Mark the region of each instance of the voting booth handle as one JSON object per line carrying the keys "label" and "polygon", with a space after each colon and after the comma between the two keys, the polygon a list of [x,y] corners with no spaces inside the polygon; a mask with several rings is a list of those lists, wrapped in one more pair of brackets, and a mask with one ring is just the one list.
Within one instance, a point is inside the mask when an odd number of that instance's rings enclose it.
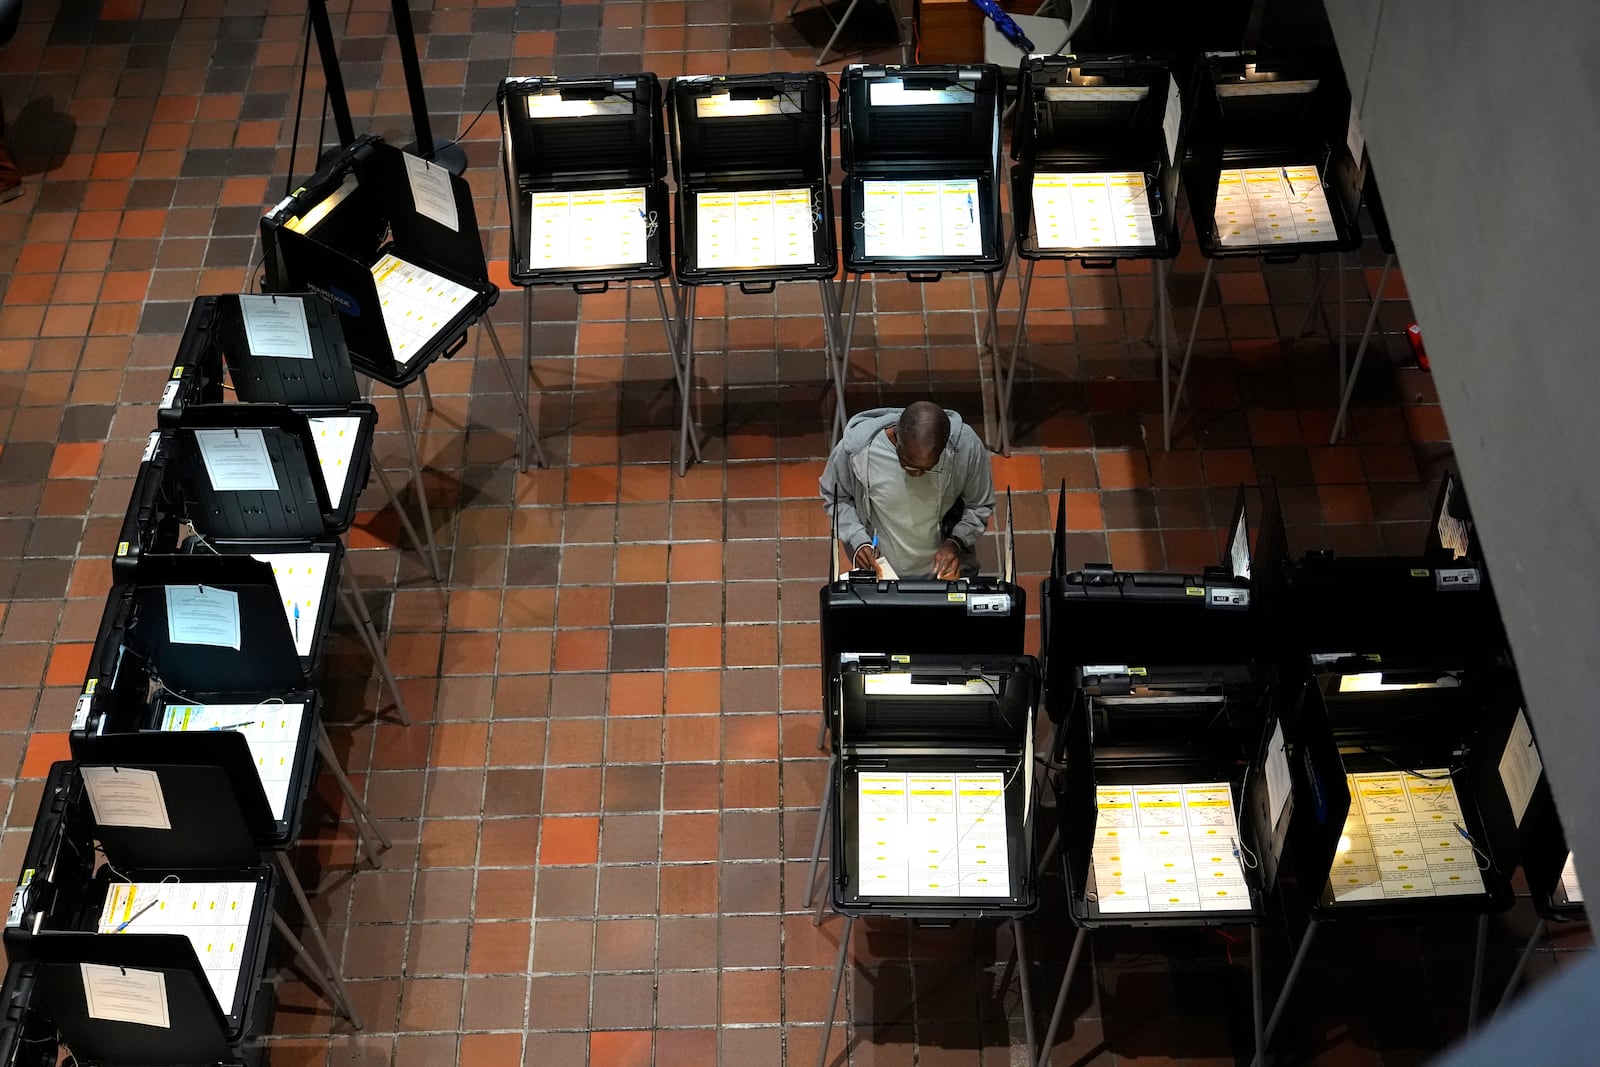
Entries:
{"label": "voting booth handle", "polygon": [[942,279],[942,272],[908,271],[905,276],[908,282],[917,283],[928,283],[937,282]]}
{"label": "voting booth handle", "polygon": [[599,281],[573,282],[572,288],[578,295],[592,295],[606,293],[611,285],[609,281],[602,280]]}
{"label": "voting booth handle", "polygon": [[1078,264],[1085,270],[1106,270],[1115,269],[1117,261],[1108,257],[1107,259],[1081,259],[1077,260]]}
{"label": "voting booth handle", "polygon": [[1279,253],[1275,254],[1270,253],[1264,254],[1260,257],[1263,263],[1272,264],[1291,264],[1297,262],[1300,257],[1298,253]]}
{"label": "voting booth handle", "polygon": [[762,282],[752,281],[740,282],[738,287],[741,292],[747,295],[761,295],[774,293],[776,285],[776,280],[769,280]]}
{"label": "voting booth handle", "polygon": [[467,342],[467,334],[464,330],[453,343],[445,348],[441,355],[442,359],[451,359],[463,349]]}

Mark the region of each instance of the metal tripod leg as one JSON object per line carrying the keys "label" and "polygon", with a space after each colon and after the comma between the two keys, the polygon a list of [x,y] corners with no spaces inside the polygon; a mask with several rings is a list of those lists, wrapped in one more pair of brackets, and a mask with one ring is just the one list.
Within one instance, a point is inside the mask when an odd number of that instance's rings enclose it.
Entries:
{"label": "metal tripod leg", "polygon": [[436,575],[441,573],[431,517],[422,471],[416,429],[409,408],[409,402],[404,389],[397,389],[403,432],[407,442],[411,471],[411,480],[417,494],[420,512],[423,543],[431,563],[430,570]]}
{"label": "metal tripod leg", "polygon": [[[320,926],[316,919],[300,879],[287,852],[274,852],[279,867],[301,911],[312,942],[323,957],[330,981],[328,989],[354,1027],[361,1030],[362,1024],[348,995],[343,978]],[[289,938],[295,945],[299,942],[289,933]],[[305,948],[301,944],[298,950],[304,954]],[[280,932],[285,932],[285,926],[279,926]]]}
{"label": "metal tripod leg", "polygon": [[[518,407],[518,412],[532,444],[532,450],[540,467],[548,466],[539,438],[538,423],[531,414],[530,397],[523,394],[491,319],[486,315],[479,320],[486,330],[504,374],[509,388]],[[527,454],[525,450],[519,456],[520,469],[528,470]]]}
{"label": "metal tripod leg", "polygon": [[1076,933],[1050,1020],[1041,1047],[1037,1067],[1049,1067],[1051,1049],[1061,1022],[1074,974],[1086,940],[1087,930],[1080,927]]}
{"label": "metal tripod leg", "polygon": [[1263,1067],[1267,1062],[1267,1050],[1302,969],[1319,926],[1317,920],[1311,920],[1302,938],[1264,1029],[1259,1037],[1257,1049],[1251,1067]]}
{"label": "metal tripod leg", "polygon": [[1027,1063],[1033,1063],[1037,1047],[1033,1016],[1031,1011],[1030,962],[1028,956],[1022,919],[1013,918],[1012,922],[1018,963],[1019,988],[1024,1027],[1025,1042],[1027,1047]]}
{"label": "metal tripod leg", "polygon": [[1006,245],[999,270],[993,273],[984,273],[988,302],[988,317],[980,342],[980,349],[989,348],[992,343],[998,346],[998,328],[997,315],[999,301],[1009,276],[1009,270],[1017,238],[1013,235]]}
{"label": "metal tripod leg", "polygon": [[[522,326],[523,336],[523,395],[529,397],[533,396],[533,374],[532,370],[534,313],[533,308],[533,291],[531,285],[523,288],[524,295],[523,302],[524,313]],[[526,454],[526,426],[519,422],[516,446],[520,464]]]}
{"label": "metal tripod leg", "polygon": [[832,442],[836,443],[842,436],[848,419],[844,397],[845,365],[840,356],[840,317],[839,296],[828,279],[820,279],[818,283],[821,295],[825,330],[825,351],[829,383],[835,394],[835,401],[831,423]]}
{"label": "metal tripod leg", "polygon": [[1345,391],[1348,377],[1347,350],[1347,330],[1345,312],[1346,288],[1346,273],[1343,267],[1343,253],[1335,253],[1335,269],[1337,273],[1338,307],[1339,369],[1339,391],[1342,396]]}
{"label": "metal tripod leg", "polygon": [[363,1030],[363,1025],[354,1012],[353,1006],[343,1000],[334,991],[334,983],[317,963],[304,944],[294,934],[282,917],[275,912],[272,916],[273,925],[299,959],[323,994],[332,1004],[336,1012],[344,1014],[356,1030]]}
{"label": "metal tripod leg", "polygon": [[1169,389],[1170,369],[1169,337],[1171,324],[1170,319],[1170,294],[1168,288],[1168,268],[1166,260],[1156,260],[1154,265],[1156,293],[1156,315],[1152,325],[1153,329],[1159,332],[1159,346],[1160,352],[1163,428],[1163,449],[1170,452],[1171,430],[1173,418],[1173,404]]}
{"label": "metal tripod leg", "polygon": [[393,506],[405,532],[428,570],[430,578],[437,583],[441,580],[436,555],[429,553],[415,527],[410,516],[402,504],[383,466],[375,460],[370,464],[379,481],[382,488]]}
{"label": "metal tripod leg", "polygon": [[1048,869],[1049,865],[1055,854],[1061,840],[1059,825],[1054,831],[1041,856],[1037,869],[1042,872]]}
{"label": "metal tripod leg", "polygon": [[678,328],[675,317],[670,313],[662,283],[659,278],[654,280],[653,285],[670,354],[676,363],[679,356],[679,339]]}
{"label": "metal tripod leg", "polygon": [[1210,259],[1207,264],[1180,370],[1178,380],[1167,408],[1168,412],[1168,421],[1164,429],[1164,441],[1166,449],[1170,451],[1171,421],[1182,395],[1209,287],[1216,268],[1216,259]]}
{"label": "metal tripod leg", "polygon": [[683,331],[681,349],[681,359],[675,359],[680,402],[679,453],[678,473],[680,477],[686,475],[691,453],[698,462],[701,458],[700,448],[693,424],[693,407],[694,379],[693,374],[694,340],[697,288],[690,286],[685,299]]}
{"label": "metal tripod leg", "polygon": [[826,1021],[823,1032],[823,1039],[820,1046],[817,1067],[824,1067],[827,1061],[828,1047],[830,1043],[840,990],[848,956],[848,952],[855,916],[847,916],[841,932],[841,939],[835,968]]}
{"label": "metal tripod leg", "polygon": [[807,891],[803,904],[809,908],[815,894],[816,873],[820,859],[827,822],[831,807],[833,788],[833,781],[837,757],[830,755],[823,802],[819,814],[808,871]]}
{"label": "metal tripod leg", "polygon": [[844,14],[835,24],[834,32],[818,54],[814,65],[820,67],[825,63],[828,54],[832,51],[837,40],[862,0],[852,0]]}
{"label": "metal tripod leg", "polygon": [[1010,406],[1016,365],[1025,332],[1025,320],[1037,261],[1029,259],[1023,273],[1019,291],[1019,306],[1017,327],[1009,358],[1002,369],[1000,362],[996,360],[997,378],[996,382],[997,390],[996,405],[1001,455],[1009,456],[1011,452],[1011,423]]}
{"label": "metal tripod leg", "polygon": [[1314,260],[1317,278],[1309,304],[1299,324],[1290,339],[1290,345],[1297,343],[1304,334],[1312,319],[1320,309],[1320,298],[1329,276],[1321,267],[1321,258],[1319,254]]}
{"label": "metal tripod leg", "polygon": [[1547,932],[1547,923],[1541,918],[1536,924],[1530,937],[1527,942],[1496,1006],[1491,1018],[1499,1015],[1509,1004],[1537,950],[1544,940]]}
{"label": "metal tripod leg", "polygon": [[[836,383],[840,405],[844,403],[844,389],[848,376],[849,362],[860,301],[862,287],[865,275],[859,272],[855,277],[849,312],[845,319],[842,340],[840,344],[838,368]],[[848,277],[841,282],[840,298],[842,302],[843,287],[849,284]]]}
{"label": "metal tripod leg", "polygon": [[1331,446],[1344,434],[1347,416],[1354,390],[1375,325],[1387,280],[1396,262],[1396,256],[1392,253],[1387,256],[1356,353],[1353,366],[1343,384],[1340,404],[1329,442]]}
{"label": "metal tripod leg", "polygon": [[1473,974],[1468,1008],[1467,1031],[1469,1035],[1475,1032],[1477,1028],[1484,974],[1489,926],[1489,915],[1485,913],[1478,917]]}
{"label": "metal tripod leg", "polygon": [[425,411],[431,414],[435,409],[434,404],[427,378],[426,371],[418,379]]}
{"label": "metal tripod leg", "polygon": [[[372,816],[367,806],[355,791],[334,750],[324,724],[319,717],[316,724],[316,745],[328,770],[334,775],[341,792],[351,806],[353,823],[367,858],[373,869],[379,867],[377,856],[379,851],[390,849],[391,842]],[[382,849],[375,848],[368,830],[381,843]]]}
{"label": "metal tripod leg", "polygon": [[404,725],[411,726],[409,712],[389,662],[381,640],[358,585],[348,568],[341,568],[341,600],[352,614],[356,623],[358,632],[367,646],[384,681],[394,699],[397,713]]}

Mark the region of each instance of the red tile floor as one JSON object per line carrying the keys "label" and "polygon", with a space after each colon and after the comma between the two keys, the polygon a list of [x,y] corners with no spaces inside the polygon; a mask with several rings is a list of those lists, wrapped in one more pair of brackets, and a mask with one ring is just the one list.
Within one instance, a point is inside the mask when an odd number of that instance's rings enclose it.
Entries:
{"label": "red tile floor", "polygon": [[[272,1064],[757,1065],[814,1061],[840,922],[811,927],[801,885],[826,766],[813,747],[819,703],[816,589],[826,572],[827,532],[814,489],[826,446],[817,291],[791,285],[770,296],[701,294],[705,462],[674,478],[671,370],[650,293],[538,291],[534,359],[549,468],[518,476],[511,463],[511,402],[484,345],[436,368],[423,447],[448,580],[429,582],[386,511],[362,513],[353,560],[390,627],[390,650],[418,723],[373,723],[378,692],[355,640],[338,638],[328,699],[341,757],[396,844],[377,871],[354,867],[351,825],[329,789],[300,859],[368,1027],[354,1034],[290,968],[278,970]],[[108,554],[190,299],[252,284],[258,215],[286,189],[305,17],[298,0],[68,0],[25,6],[18,36],[0,51],[0,89],[26,190],[0,217],[0,799],[8,804],[0,878],[17,870],[46,767],[59,756],[109,576]],[[1412,319],[1401,278],[1390,281],[1348,438],[1330,447],[1337,362],[1320,324],[1296,346],[1285,345],[1312,296],[1310,267],[1228,266],[1201,323],[1189,402],[1171,453],[1161,451],[1149,270],[1039,272],[1017,396],[1020,448],[993,468],[1015,497],[1019,564],[1030,585],[1045,573],[1055,486],[1067,483],[1071,562],[1193,569],[1214,558],[1235,486],[1272,474],[1281,486],[1294,550],[1409,551],[1419,544],[1433,486],[1452,454],[1429,375],[1409,366],[1401,332]],[[810,70],[813,48],[787,18],[787,0],[440,0],[416,19],[436,129],[464,133],[480,221],[502,281],[508,234],[494,113],[468,126],[504,74],[652,70],[660,74]],[[1008,934],[981,926],[935,931],[860,923],[832,1064],[1022,1063]],[[1096,981],[1079,983],[1055,1063],[1243,1063],[1249,1038],[1242,948],[1216,935],[1133,934],[1095,938]],[[1323,943],[1280,1036],[1286,1062],[1417,1063],[1461,1031],[1470,928],[1362,928]],[[993,440],[993,398],[978,376],[979,285],[956,277],[932,285],[870,282],[853,359],[849,409],[931,395],[961,410]],[[409,141],[402,76],[383,0],[332,4],[357,127]],[[1049,882],[1032,938],[1041,1030],[1071,937]],[[1490,973],[1503,979],[1529,922],[1525,903],[1496,925]],[[1180,329],[1190,322],[1203,263],[1187,248],[1172,277]],[[321,78],[313,62],[295,172],[305,176],[320,122]],[[1347,273],[1357,329],[1382,255],[1369,246]],[[1282,921],[1268,936],[1268,993],[1279,983],[1291,947]],[[403,463],[394,407],[379,394],[384,459]],[[522,294],[509,290],[493,314],[505,337],[518,337]],[[1002,336],[1013,333],[1016,284],[1007,286]]]}

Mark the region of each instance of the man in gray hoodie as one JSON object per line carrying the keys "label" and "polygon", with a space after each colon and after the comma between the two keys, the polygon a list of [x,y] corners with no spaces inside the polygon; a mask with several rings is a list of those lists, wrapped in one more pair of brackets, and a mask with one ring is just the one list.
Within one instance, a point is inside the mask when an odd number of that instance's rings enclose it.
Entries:
{"label": "man in gray hoodie", "polygon": [[988,450],[956,412],[919,400],[903,409],[879,408],[854,415],[831,454],[819,484],[825,507],[856,569],[873,569],[879,556],[887,560],[899,576],[952,578],[977,573],[975,547],[993,512],[994,495]]}

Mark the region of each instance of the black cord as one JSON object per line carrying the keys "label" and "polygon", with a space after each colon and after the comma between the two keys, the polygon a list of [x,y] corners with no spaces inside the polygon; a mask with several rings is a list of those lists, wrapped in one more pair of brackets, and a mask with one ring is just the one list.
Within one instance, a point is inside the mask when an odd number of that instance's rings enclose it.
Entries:
{"label": "black cord", "polygon": [[1445,773],[1435,775],[1425,774],[1401,764],[1387,756],[1374,750],[1370,745],[1362,745],[1361,750],[1366,754],[1380,760],[1395,769],[1409,776],[1424,780],[1443,781],[1449,781],[1453,779],[1453,769],[1447,769]]}
{"label": "black cord", "polygon": [[[467,127],[462,133],[442,147],[447,148],[457,145],[472,130],[491,104],[496,103],[500,97],[498,90],[485,103]],[[613,91],[612,95],[628,98],[621,94]]]}

